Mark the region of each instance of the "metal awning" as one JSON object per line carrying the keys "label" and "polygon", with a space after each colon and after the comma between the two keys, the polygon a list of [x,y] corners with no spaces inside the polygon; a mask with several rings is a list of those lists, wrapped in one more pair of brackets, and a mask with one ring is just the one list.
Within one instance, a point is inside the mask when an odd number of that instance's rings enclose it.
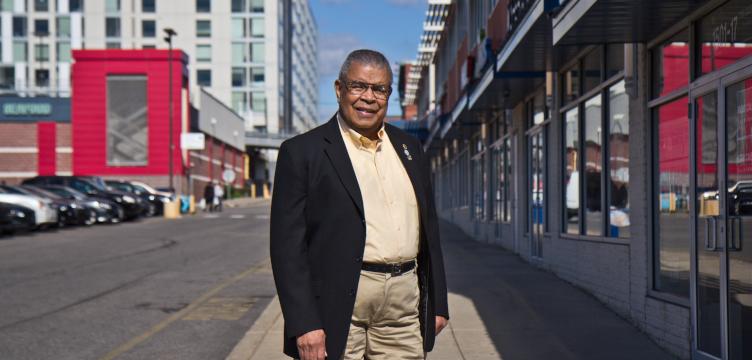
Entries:
{"label": "metal awning", "polygon": [[709,2],[708,0],[570,0],[553,19],[553,44],[557,46],[562,45],[573,45],[611,43],[625,43],[648,42],[702,6]]}
{"label": "metal awning", "polygon": [[488,70],[470,93],[469,100],[469,108],[473,110],[488,109],[511,108],[539,86],[545,82],[545,72],[552,69],[549,53],[551,46],[551,23],[544,9],[544,0],[539,0],[532,4],[526,14],[497,55],[496,68]]}

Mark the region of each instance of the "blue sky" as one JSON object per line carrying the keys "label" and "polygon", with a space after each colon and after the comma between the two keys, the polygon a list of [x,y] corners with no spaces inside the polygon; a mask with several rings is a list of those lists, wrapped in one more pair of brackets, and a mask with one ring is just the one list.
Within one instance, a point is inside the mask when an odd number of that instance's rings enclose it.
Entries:
{"label": "blue sky", "polygon": [[397,63],[415,59],[427,5],[426,0],[311,0],[310,4],[318,26],[319,36],[319,122],[324,122],[332,116],[337,108],[333,85],[342,62],[350,51],[362,48],[368,48],[381,51],[393,65],[395,72],[395,89],[389,103],[388,115],[397,115],[401,114],[396,86],[397,78]]}

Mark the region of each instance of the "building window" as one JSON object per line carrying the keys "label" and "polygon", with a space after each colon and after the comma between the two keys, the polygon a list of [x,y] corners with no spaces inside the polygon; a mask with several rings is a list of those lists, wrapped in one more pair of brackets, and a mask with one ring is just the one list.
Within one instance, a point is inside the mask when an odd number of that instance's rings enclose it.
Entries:
{"label": "building window", "polygon": [[248,44],[242,43],[232,43],[232,64],[237,65],[245,63],[249,61],[248,54],[246,50]]}
{"label": "building window", "polygon": [[105,47],[107,49],[120,49],[121,47],[121,43],[118,41],[107,41]]}
{"label": "building window", "polygon": [[37,36],[48,36],[49,34],[49,21],[45,19],[38,19],[34,21],[34,35]]}
{"label": "building window", "polygon": [[251,24],[250,29],[251,27],[251,36],[254,37],[264,37],[265,32],[264,28],[265,24],[265,22],[263,18],[251,18],[253,19],[249,19],[249,20]]}
{"label": "building window", "polygon": [[14,12],[14,0],[0,0],[0,11]]}
{"label": "building window", "polygon": [[250,45],[251,53],[250,57],[252,62],[261,63],[263,63],[265,58],[264,45],[266,44],[262,43],[251,43]]}
{"label": "building window", "polygon": [[106,149],[107,164],[111,166],[142,166],[147,164],[148,156],[148,118],[147,93],[147,80],[146,76],[122,75],[107,76],[107,128]]}
{"label": "building window", "polygon": [[233,67],[232,70],[232,86],[235,87],[244,87],[248,84],[246,79],[247,73],[245,68],[241,67]]}
{"label": "building window", "polygon": [[82,12],[84,9],[84,0],[69,0],[69,12]]}
{"label": "building window", "polygon": [[258,92],[252,92],[251,95],[251,109],[255,112],[259,112],[264,113],[266,110],[266,97],[264,92],[260,92],[256,91]]}
{"label": "building window", "polygon": [[655,241],[654,288],[659,291],[676,295],[687,299],[689,295],[690,245],[690,231],[689,202],[690,197],[689,178],[689,119],[687,113],[687,96],[653,109],[653,127],[656,138],[657,162],[654,168],[657,173],[657,183],[654,201],[658,208],[656,236]]}
{"label": "building window", "polygon": [[49,45],[45,44],[36,44],[34,47],[35,56],[35,60],[38,62],[44,62],[49,61]]}
{"label": "building window", "polygon": [[248,106],[247,97],[245,92],[240,92],[234,91],[232,93],[232,97],[231,101],[233,110],[237,113],[241,114],[245,114],[248,110]]}
{"label": "building window", "polygon": [[231,11],[234,13],[242,13],[246,12],[246,0],[232,0],[231,5]]}
{"label": "building window", "polygon": [[7,90],[13,90],[15,87],[15,68],[12,66],[4,66],[0,68],[0,89]]}
{"label": "building window", "polygon": [[16,37],[25,37],[27,33],[27,19],[24,17],[13,17],[13,36]]}
{"label": "building window", "polygon": [[752,10],[749,0],[731,0],[704,17],[697,23],[697,40],[699,49],[697,54],[701,54],[701,58],[697,61],[700,74],[706,74],[726,67],[752,55],[752,29],[745,25],[749,23],[749,15]]}
{"label": "building window", "polygon": [[234,18],[231,20],[232,24],[232,35],[233,39],[242,39],[246,37],[246,23],[244,18]]}
{"label": "building window", "polygon": [[120,20],[120,18],[112,17],[107,17],[106,20],[106,36],[109,37],[120,37],[121,33]]}
{"label": "building window", "polygon": [[[624,82],[620,77],[623,72],[623,45],[604,47],[597,47],[583,57],[571,68],[563,72],[561,76],[563,101],[569,103],[563,107],[562,116],[564,123],[564,162],[566,167],[564,175],[564,222],[562,231],[571,234],[582,234],[592,236],[629,237],[628,174],[629,165],[628,128],[628,106]],[[579,94],[591,94],[596,90],[596,95],[585,98]],[[606,154],[607,149],[615,152]]]}
{"label": "building window", "polygon": [[153,20],[143,20],[142,23],[142,37],[147,38],[152,38],[156,36],[156,22]]}
{"label": "building window", "polygon": [[27,50],[28,52],[27,43],[24,41],[14,41],[13,44],[13,58],[14,62],[23,62],[27,61]]}
{"label": "building window", "polygon": [[105,10],[107,13],[111,13],[120,12],[120,0],[105,0]]}
{"label": "building window", "polygon": [[651,92],[652,98],[657,98],[671,93],[689,84],[689,71],[690,65],[689,56],[690,52],[689,47],[689,31],[685,30],[677,34],[667,41],[651,50],[651,67],[652,75]]}
{"label": "building window", "polygon": [[66,16],[61,16],[57,18],[56,25],[56,33],[58,38],[62,37],[66,38],[70,37],[71,33],[71,28],[70,17]]}
{"label": "building window", "polygon": [[196,12],[202,13],[206,13],[211,12],[211,0],[196,0]]}
{"label": "building window", "polygon": [[255,85],[261,85],[264,83],[265,79],[265,75],[264,68],[262,67],[252,67],[251,70],[251,80],[254,86]]}
{"label": "building window", "polygon": [[579,109],[575,107],[565,113],[564,118],[565,148],[564,152],[565,160],[564,182],[565,188],[565,205],[564,232],[571,234],[579,234],[579,228],[580,216],[579,218],[580,203],[579,188],[580,190],[579,173],[580,149],[579,142]]}
{"label": "building window", "polygon": [[153,45],[144,45],[143,44],[142,49],[156,49],[156,46],[152,44]]}
{"label": "building window", "polygon": [[34,10],[37,12],[45,12],[49,11],[49,0],[34,0]]}
{"label": "building window", "polygon": [[156,8],[156,3],[155,5],[156,0],[142,0],[142,12],[145,13],[154,13]]}
{"label": "building window", "polygon": [[35,70],[35,83],[36,87],[40,88],[49,87],[49,70],[43,69],[39,69]]}
{"label": "building window", "polygon": [[211,62],[212,55],[211,52],[212,52],[211,45],[197,45],[196,50],[196,58],[198,62]]}
{"label": "building window", "polygon": [[62,62],[71,62],[71,46],[70,42],[65,41],[61,41],[57,43],[56,51],[56,55],[57,61]]}
{"label": "building window", "polygon": [[264,11],[264,0],[250,0],[251,9],[251,12],[256,13],[263,13]]}
{"label": "building window", "polygon": [[209,20],[197,20],[196,23],[196,36],[200,38],[204,38],[211,37],[211,21]]}
{"label": "building window", "polygon": [[197,70],[196,72],[197,84],[199,86],[210,87],[212,79],[211,74],[211,70]]}

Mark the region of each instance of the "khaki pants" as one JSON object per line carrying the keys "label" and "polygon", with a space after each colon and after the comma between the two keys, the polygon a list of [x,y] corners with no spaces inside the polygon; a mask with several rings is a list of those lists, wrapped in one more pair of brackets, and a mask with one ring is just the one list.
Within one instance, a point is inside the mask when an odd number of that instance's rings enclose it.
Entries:
{"label": "khaki pants", "polygon": [[384,360],[388,359],[403,360],[423,360],[425,357],[420,329],[418,305],[420,296],[416,268],[399,276],[375,272],[361,271],[359,283],[343,360]]}

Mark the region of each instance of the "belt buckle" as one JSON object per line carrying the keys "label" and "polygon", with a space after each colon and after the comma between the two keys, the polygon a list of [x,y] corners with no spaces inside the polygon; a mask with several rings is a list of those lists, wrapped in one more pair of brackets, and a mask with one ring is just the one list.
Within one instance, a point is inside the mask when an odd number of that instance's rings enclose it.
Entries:
{"label": "belt buckle", "polygon": [[391,276],[393,277],[401,275],[402,271],[401,264],[397,263],[393,263],[395,264],[390,264],[391,270]]}

